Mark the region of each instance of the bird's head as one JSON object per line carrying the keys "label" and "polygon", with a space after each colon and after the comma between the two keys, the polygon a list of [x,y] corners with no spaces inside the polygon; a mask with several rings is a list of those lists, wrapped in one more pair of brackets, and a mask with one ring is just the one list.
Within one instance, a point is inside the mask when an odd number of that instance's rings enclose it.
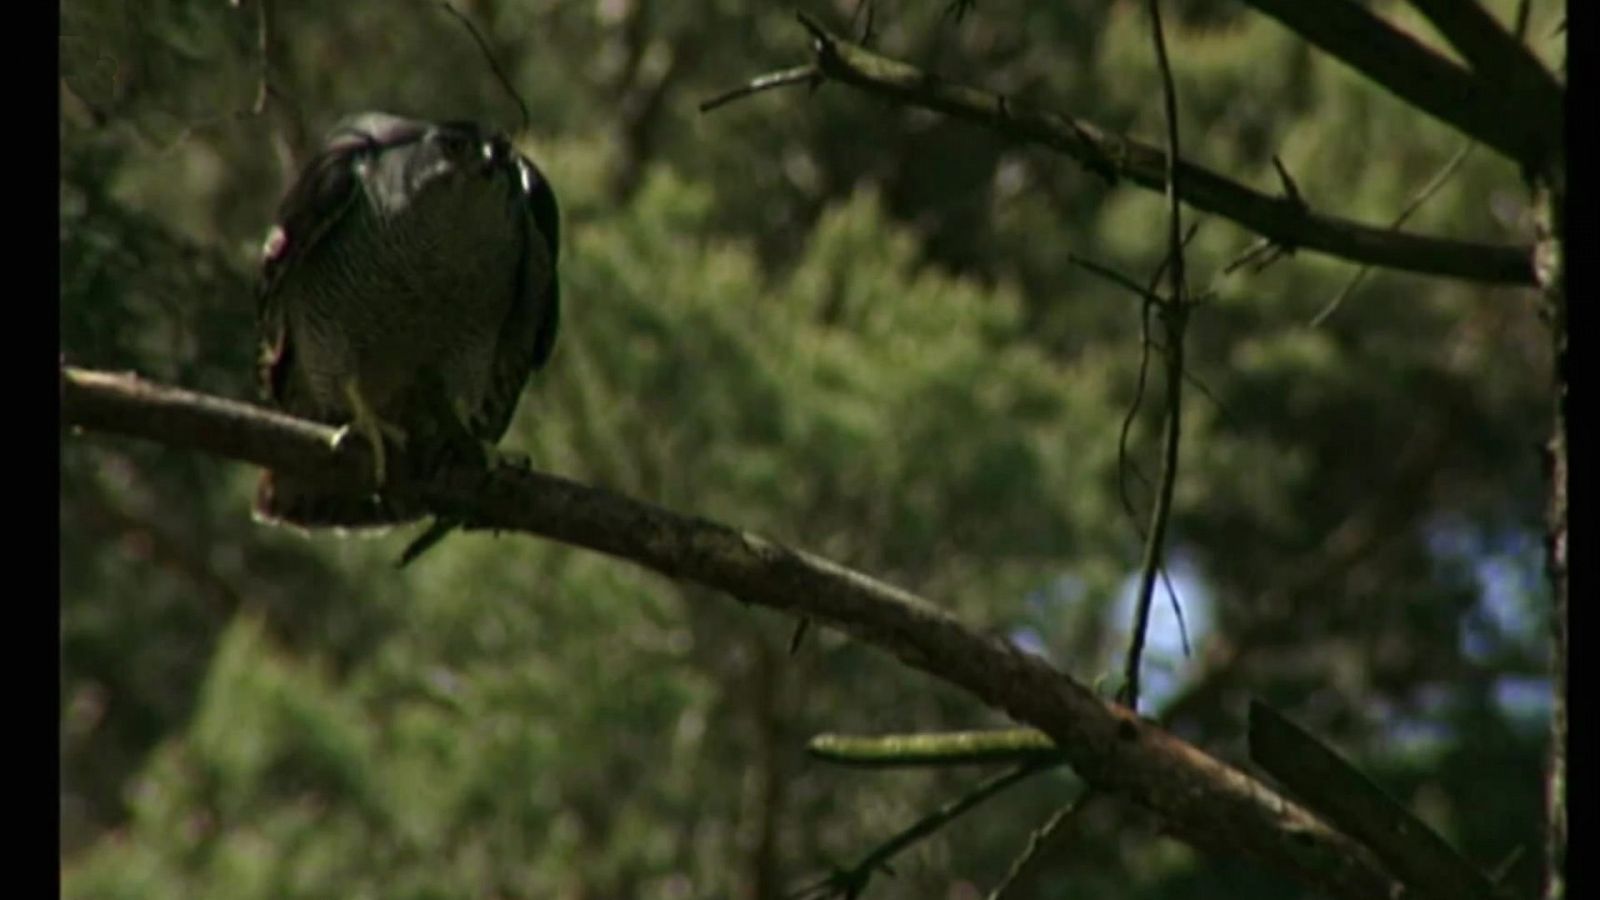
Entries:
{"label": "bird's head", "polygon": [[558,215],[552,190],[532,162],[519,154],[505,135],[469,121],[433,122],[368,111],[345,118],[327,137],[317,157],[308,163],[280,205],[279,215],[262,249],[264,283],[271,284],[293,257],[315,244],[329,227],[358,200],[385,222],[459,222],[459,213],[500,207],[510,212],[525,205],[554,257],[558,250]]}
{"label": "bird's head", "polygon": [[515,186],[521,177],[509,139],[469,121],[429,122],[370,112],[346,120],[331,136],[327,145],[331,151],[347,153],[368,190],[370,200],[387,217],[399,216],[436,193],[499,180],[507,187]]}

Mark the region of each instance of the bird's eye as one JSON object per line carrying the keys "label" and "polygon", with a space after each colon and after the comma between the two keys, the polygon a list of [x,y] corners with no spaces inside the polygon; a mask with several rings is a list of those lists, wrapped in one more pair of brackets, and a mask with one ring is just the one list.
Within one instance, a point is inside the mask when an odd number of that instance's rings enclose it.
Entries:
{"label": "bird's eye", "polygon": [[459,133],[446,131],[437,133],[435,139],[444,151],[451,156],[458,157],[467,155],[472,151],[474,142],[468,137]]}

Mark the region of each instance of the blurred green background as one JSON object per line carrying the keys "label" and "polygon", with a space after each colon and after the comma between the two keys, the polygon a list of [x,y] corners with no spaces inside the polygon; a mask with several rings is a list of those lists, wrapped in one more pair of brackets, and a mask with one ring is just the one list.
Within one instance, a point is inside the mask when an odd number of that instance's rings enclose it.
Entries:
{"label": "blurred green background", "polygon": [[[822,630],[789,656],[791,622],[613,560],[527,538],[455,535],[404,573],[391,565],[416,528],[367,539],[304,536],[251,523],[252,468],[128,440],[65,436],[61,456],[61,868],[65,896],[87,898],[773,898],[831,863],[844,863],[985,775],[977,771],[861,773],[807,760],[810,734],[999,726],[1007,721],[958,692]],[[1139,302],[1067,262],[1072,252],[1145,278],[1164,253],[1162,197],[1106,184],[1063,158],[836,85],[765,94],[701,116],[697,103],[751,76],[805,61],[805,37],[788,5],[760,3],[462,2],[531,108],[533,127],[517,140],[553,180],[563,207],[563,331],[550,367],[530,385],[505,446],[558,473],[792,542],[920,593],[1091,682],[1117,672],[1150,488],[1125,474],[1138,526],[1119,500],[1118,432],[1136,391]],[[1258,696],[1328,740],[1485,867],[1523,849],[1508,879],[1535,885],[1547,700],[1539,456],[1548,414],[1547,351],[1532,292],[1376,272],[1319,328],[1308,325],[1356,268],[1306,253],[1261,272],[1216,276],[1254,236],[1207,219],[1188,256],[1196,285],[1218,287],[1190,327],[1190,389],[1171,565],[1195,652],[1183,656],[1165,599],[1156,607],[1148,695],[1154,709],[1181,703],[1171,727],[1216,755],[1242,763],[1245,703]],[[61,335],[68,362],[141,374],[253,400],[253,265],[297,146],[357,109],[486,121],[514,130],[519,119],[466,30],[429,2],[273,3],[268,53],[276,99],[252,116],[262,65],[257,2],[67,0],[61,17]],[[1265,191],[1277,191],[1276,152],[1318,210],[1385,225],[1463,141],[1237,2],[1167,5],[1187,156]],[[957,25],[939,1],[874,3],[876,48],[924,67],[1159,142],[1162,104],[1142,3],[984,1]],[[1168,841],[1140,814],[1111,805],[1089,818],[1071,849],[1050,856],[1017,896],[1167,898],[1304,896],[1277,876]],[[997,799],[903,856],[868,897],[976,899],[998,880],[1032,829],[1078,788],[1065,770]],[[1509,243],[1529,241],[1516,169],[1480,148],[1408,226],[1420,232]],[[1156,377],[1129,436],[1132,461],[1154,478],[1161,398]],[[1549,59],[1558,8],[1535,2],[1530,40]],[[855,0],[803,7],[843,31]],[[1378,2],[1386,16],[1442,46],[1404,7]]]}

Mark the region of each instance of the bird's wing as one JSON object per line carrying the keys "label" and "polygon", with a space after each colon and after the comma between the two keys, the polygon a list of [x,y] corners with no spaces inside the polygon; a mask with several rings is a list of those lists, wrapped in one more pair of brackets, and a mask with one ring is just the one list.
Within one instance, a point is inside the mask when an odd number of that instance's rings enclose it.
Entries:
{"label": "bird's wing", "polygon": [[520,155],[514,161],[519,170],[525,215],[521,217],[524,246],[514,288],[512,307],[497,342],[489,389],[469,428],[479,440],[497,442],[509,425],[529,374],[543,367],[552,353],[559,325],[560,305],[557,266],[559,251],[559,212],[554,192],[535,164]]}
{"label": "bird's wing", "polygon": [[344,219],[361,195],[361,178],[355,163],[382,150],[417,139],[425,124],[379,113],[365,113],[346,118],[333,130],[320,151],[305,166],[279,206],[277,218],[262,249],[261,272],[257,297],[259,351],[257,376],[264,396],[282,403],[287,373],[293,358],[281,290],[283,279]]}

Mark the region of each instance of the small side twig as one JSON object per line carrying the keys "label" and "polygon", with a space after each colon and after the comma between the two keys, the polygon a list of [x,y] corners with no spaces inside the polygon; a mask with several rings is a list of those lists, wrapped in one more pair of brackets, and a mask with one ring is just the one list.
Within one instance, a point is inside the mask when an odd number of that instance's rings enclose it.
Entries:
{"label": "small side twig", "polygon": [[1309,209],[1299,189],[1297,184],[1279,155],[1275,153],[1271,160],[1284,188],[1286,198],[1292,203],[1303,209]]}
{"label": "small side twig", "polygon": [[971,790],[919,820],[873,849],[848,869],[838,870],[800,888],[788,896],[794,900],[819,900],[823,898],[840,897],[849,900],[860,897],[873,875],[880,871],[888,872],[887,862],[903,850],[934,833],[966,812],[1015,784],[1039,772],[1044,767],[1034,764],[1026,764],[985,780]]}
{"label": "small side twig", "polygon": [[707,113],[736,100],[767,91],[800,84],[809,84],[813,89],[823,81],[821,74],[814,65],[804,65],[756,77],[743,85],[700,103],[698,108],[701,113]]}
{"label": "small side twig", "polygon": [[1069,264],[1076,265],[1101,278],[1132,293],[1148,302],[1159,302],[1161,298],[1155,294],[1153,288],[1143,286],[1125,274],[1105,265],[1084,257],[1069,253],[1067,257]]}
{"label": "small side twig", "polygon": [[1070,802],[1062,806],[1039,827],[1031,833],[1028,842],[1021,853],[1014,859],[1007,873],[987,896],[986,900],[1003,900],[1012,887],[1020,883],[1020,879],[1031,867],[1043,849],[1053,842],[1062,829],[1078,819],[1081,811],[1096,797],[1092,789],[1086,789]]}
{"label": "small side twig", "polygon": [[531,117],[529,109],[522,96],[518,93],[493,53],[482,33],[470,19],[446,0],[440,0],[439,5],[454,18],[469,32],[500,85],[517,104],[521,117],[521,130],[525,133],[531,128]]}
{"label": "small side twig", "polygon": [[[1476,144],[1468,140],[1435,175],[1432,179],[1419,190],[1390,224],[1390,229],[1398,229],[1449,180],[1464,162]],[[1372,266],[1362,266],[1345,285],[1309,322],[1310,327],[1317,327],[1327,320],[1359,286],[1372,270]]]}

